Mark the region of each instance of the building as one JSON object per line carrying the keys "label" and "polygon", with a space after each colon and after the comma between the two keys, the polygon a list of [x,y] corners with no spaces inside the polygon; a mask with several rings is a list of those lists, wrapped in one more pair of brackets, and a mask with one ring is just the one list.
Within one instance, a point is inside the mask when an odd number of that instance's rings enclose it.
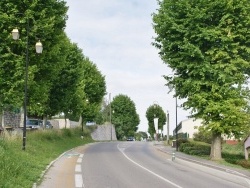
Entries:
{"label": "building", "polygon": [[[198,132],[198,127],[202,125],[202,119],[196,119],[195,121],[195,118],[191,118],[180,122],[177,127],[177,130],[178,138],[193,138],[194,133]],[[176,127],[173,131],[173,136],[177,135],[176,134]]]}

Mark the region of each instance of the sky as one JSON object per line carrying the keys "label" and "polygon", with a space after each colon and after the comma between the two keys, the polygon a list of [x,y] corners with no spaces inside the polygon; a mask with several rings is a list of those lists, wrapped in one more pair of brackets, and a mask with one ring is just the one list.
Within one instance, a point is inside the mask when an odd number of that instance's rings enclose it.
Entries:
{"label": "sky", "polygon": [[[166,114],[169,113],[169,128],[171,136],[176,124],[176,99],[173,97],[174,93],[170,92],[162,75],[172,75],[172,70],[161,60],[158,54],[158,50],[152,45],[153,39],[156,35],[152,25],[152,13],[156,13],[158,7],[157,0],[65,0],[69,8],[67,24],[65,31],[72,42],[77,43],[78,47],[83,50],[83,54],[89,58],[97,67],[101,73],[105,78],[107,90],[111,95],[111,99],[120,94],[128,96],[135,104],[136,110],[140,118],[140,123],[138,127],[138,131],[143,131],[147,132],[148,128],[148,123],[146,117],[146,111],[148,107],[154,104],[160,105]],[[190,113],[177,107],[177,118],[178,123],[183,120],[185,120]],[[164,134],[167,134],[167,129],[165,125]],[[177,106],[183,101],[177,100]],[[109,94],[106,97],[107,101],[109,98]]]}

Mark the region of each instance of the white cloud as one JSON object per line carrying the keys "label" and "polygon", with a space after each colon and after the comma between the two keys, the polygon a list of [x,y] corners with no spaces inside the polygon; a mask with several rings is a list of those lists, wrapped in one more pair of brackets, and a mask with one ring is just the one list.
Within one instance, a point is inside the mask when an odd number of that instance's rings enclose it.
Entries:
{"label": "white cloud", "polygon": [[[93,0],[89,1],[67,0],[67,4],[69,8],[68,14],[69,18],[67,23],[66,32],[71,40],[76,43],[82,48],[85,56],[89,57],[92,62],[96,64],[98,68],[106,78],[107,90],[113,97],[119,94],[123,94],[129,96],[135,103],[137,111],[140,116],[141,122],[139,130],[147,131],[147,121],[145,115],[147,108],[156,101],[162,106],[166,113],[169,111],[170,115],[170,134],[175,127],[175,100],[172,93],[168,94],[168,89],[165,85],[165,81],[161,75],[171,74],[171,70],[162,62],[155,47],[151,45],[153,41],[152,37],[155,35],[152,26],[152,18],[151,14],[157,10],[157,1],[153,0],[141,1],[143,0]],[[182,110],[178,109],[178,121],[185,119],[188,113]]]}

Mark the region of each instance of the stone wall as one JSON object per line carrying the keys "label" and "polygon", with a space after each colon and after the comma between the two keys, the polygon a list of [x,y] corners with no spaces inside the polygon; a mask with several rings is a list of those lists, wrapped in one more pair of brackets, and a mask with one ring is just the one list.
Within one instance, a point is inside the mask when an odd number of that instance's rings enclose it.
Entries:
{"label": "stone wall", "polygon": [[[112,140],[117,140],[116,134],[114,126],[109,124],[104,124],[106,125],[98,125],[96,130],[93,132],[91,134],[92,139],[96,141],[110,141],[111,139],[111,134],[112,136]],[[112,131],[112,135],[111,133]]]}
{"label": "stone wall", "polygon": [[19,127],[23,125],[23,116],[22,118],[21,113],[17,113],[12,111],[3,111],[1,115],[1,119],[0,124],[1,127],[11,127],[15,128]]}

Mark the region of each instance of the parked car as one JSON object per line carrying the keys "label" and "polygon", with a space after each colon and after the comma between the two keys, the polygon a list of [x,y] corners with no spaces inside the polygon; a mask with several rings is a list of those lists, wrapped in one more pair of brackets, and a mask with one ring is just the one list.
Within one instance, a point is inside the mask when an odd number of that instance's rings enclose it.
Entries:
{"label": "parked car", "polygon": [[[43,120],[39,119],[27,119],[26,127],[28,128],[37,129],[43,128]],[[53,128],[52,124],[47,119],[46,124],[46,128],[49,129]]]}
{"label": "parked car", "polygon": [[46,124],[46,128],[50,129],[54,127],[53,126],[50,121],[47,121]]}
{"label": "parked car", "polygon": [[27,119],[26,124],[26,128],[37,129],[42,128],[42,124],[41,120],[37,119]]}

